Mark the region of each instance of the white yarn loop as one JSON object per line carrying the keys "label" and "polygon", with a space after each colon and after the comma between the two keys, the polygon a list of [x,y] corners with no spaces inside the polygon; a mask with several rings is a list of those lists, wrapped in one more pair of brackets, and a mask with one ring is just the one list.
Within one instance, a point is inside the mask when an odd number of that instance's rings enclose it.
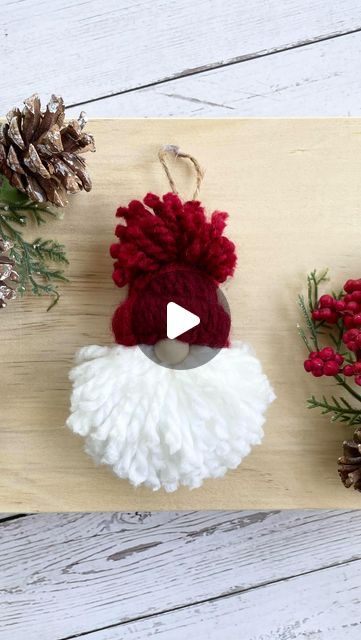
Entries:
{"label": "white yarn loop", "polygon": [[[264,413],[275,396],[266,376],[262,372],[261,365],[249,347],[240,343],[233,343],[232,347],[222,349],[215,358],[200,367],[187,370],[168,369],[154,363],[137,347],[126,347],[119,345],[108,347],[90,346],[79,350],[76,360],[77,366],[69,373],[73,384],[71,414],[66,424],[72,431],[85,437],[87,451],[97,463],[108,464],[119,477],[128,479],[135,486],[144,484],[154,490],[175,491],[181,484],[196,489],[207,478],[221,477],[230,469],[237,467],[253,446],[261,442],[263,435]],[[192,347],[189,357],[194,358],[196,352],[210,347]]]}

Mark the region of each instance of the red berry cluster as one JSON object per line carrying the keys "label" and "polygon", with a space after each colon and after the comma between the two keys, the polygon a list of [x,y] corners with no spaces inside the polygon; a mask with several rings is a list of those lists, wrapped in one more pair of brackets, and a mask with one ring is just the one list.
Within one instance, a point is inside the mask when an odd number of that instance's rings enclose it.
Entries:
{"label": "red berry cluster", "polygon": [[329,324],[336,324],[340,316],[339,312],[336,307],[338,301],[334,299],[331,295],[326,295],[321,296],[319,300],[317,308],[312,313],[312,318],[317,321],[323,321]]}
{"label": "red berry cluster", "polygon": [[311,352],[308,358],[304,363],[304,369],[316,377],[327,376],[333,376],[341,374],[347,377],[353,376],[355,383],[361,386],[361,279],[348,280],[343,287],[345,293],[338,298],[327,294],[320,297],[318,301],[317,308],[313,310],[312,317],[314,321],[332,325],[338,324],[342,337],[342,341],[349,351],[355,354],[356,362],[342,366],[345,358],[330,347],[326,347],[319,351]]}
{"label": "red berry cluster", "polygon": [[347,348],[351,351],[356,353],[361,350],[361,330],[354,328],[350,329],[343,334],[343,341]]}
{"label": "red berry cluster", "polygon": [[344,361],[344,357],[335,352],[333,348],[329,347],[326,347],[319,351],[314,351],[309,354],[309,358],[304,363],[304,367],[306,371],[312,373],[313,376],[320,377],[324,375],[329,376],[335,376],[342,372],[341,368]]}
{"label": "red berry cluster", "polygon": [[312,318],[317,321],[323,321],[330,325],[335,324],[342,318],[344,326],[348,329],[361,326],[361,279],[356,280],[349,280],[345,283],[344,288],[345,294],[338,299],[332,296],[327,294],[320,297],[317,307],[312,313]]}
{"label": "red berry cluster", "polygon": [[357,385],[361,386],[361,362],[358,361],[358,362],[351,364],[346,365],[343,369],[342,371],[343,375],[347,376],[347,377],[351,376],[355,376],[354,380]]}

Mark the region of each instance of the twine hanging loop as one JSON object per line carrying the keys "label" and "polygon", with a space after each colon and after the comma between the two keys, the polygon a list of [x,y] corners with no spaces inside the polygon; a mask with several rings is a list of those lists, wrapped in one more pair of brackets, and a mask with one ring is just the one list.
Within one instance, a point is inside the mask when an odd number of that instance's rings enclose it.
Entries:
{"label": "twine hanging loop", "polygon": [[179,195],[175,182],[172,176],[166,161],[167,154],[171,154],[177,158],[182,158],[190,160],[195,169],[196,177],[196,187],[192,197],[193,201],[199,198],[201,184],[204,176],[204,172],[196,158],[189,154],[181,151],[179,147],[175,145],[165,145],[160,149],[158,154],[159,160],[164,170],[172,190],[177,195]]}

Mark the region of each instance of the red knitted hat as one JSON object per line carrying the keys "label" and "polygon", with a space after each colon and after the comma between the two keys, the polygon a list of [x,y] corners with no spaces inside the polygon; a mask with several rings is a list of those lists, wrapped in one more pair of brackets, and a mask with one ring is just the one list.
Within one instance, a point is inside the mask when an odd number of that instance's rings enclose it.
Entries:
{"label": "red knitted hat", "polygon": [[117,226],[115,232],[120,241],[111,246],[111,256],[115,259],[113,277],[115,283],[120,287],[129,285],[128,298],[118,306],[113,317],[112,325],[116,343],[128,346],[139,344],[152,345],[166,337],[166,309],[168,301],[173,301],[200,317],[200,324],[178,338],[190,344],[205,345],[212,347],[228,346],[230,323],[229,314],[219,300],[218,285],[233,275],[236,263],[235,245],[223,233],[228,213],[215,211],[208,222],[201,202],[193,200],[183,203],[177,194],[167,193],[161,198],[149,192],[143,202],[134,199],[127,207],[120,207],[116,212],[123,222]]}

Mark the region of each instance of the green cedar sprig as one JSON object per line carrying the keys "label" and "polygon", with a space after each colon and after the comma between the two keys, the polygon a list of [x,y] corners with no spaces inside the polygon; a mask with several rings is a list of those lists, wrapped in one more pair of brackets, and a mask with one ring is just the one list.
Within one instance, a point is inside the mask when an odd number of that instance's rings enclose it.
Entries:
{"label": "green cedar sprig", "polygon": [[347,423],[351,426],[361,423],[361,411],[352,407],[348,401],[343,396],[338,399],[334,396],[332,396],[332,403],[327,400],[325,396],[322,396],[322,400],[317,400],[313,394],[308,400],[307,403],[308,408],[317,408],[321,409],[321,413],[324,414],[332,413],[331,421],[334,422],[338,421]]}
{"label": "green cedar sprig", "polygon": [[15,261],[19,279],[17,290],[21,296],[28,291],[37,296],[50,296],[52,300],[48,308],[49,311],[58,301],[60,296],[58,289],[58,283],[67,281],[62,267],[68,264],[64,246],[56,241],[52,240],[44,240],[40,236],[31,243],[24,239],[22,229],[32,223],[36,226],[41,226],[51,219],[59,217],[58,212],[46,204],[42,206],[31,201],[23,194],[11,186],[4,177],[0,177],[0,236],[5,240],[9,240],[14,244],[9,256]]}

